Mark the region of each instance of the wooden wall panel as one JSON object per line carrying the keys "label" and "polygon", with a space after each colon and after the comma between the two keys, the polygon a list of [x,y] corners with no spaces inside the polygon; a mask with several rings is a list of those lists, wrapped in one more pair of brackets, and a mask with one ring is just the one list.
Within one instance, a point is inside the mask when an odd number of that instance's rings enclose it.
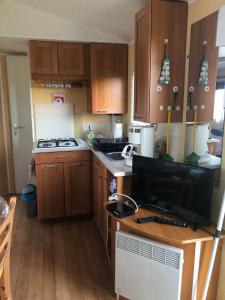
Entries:
{"label": "wooden wall panel", "polygon": [[[198,122],[207,122],[213,120],[213,113],[216,82],[217,71],[218,49],[216,46],[216,35],[217,25],[218,11],[212,14],[195,23],[191,27],[191,32],[190,55],[189,72],[188,87],[193,86],[195,89],[192,99],[192,104],[198,106]],[[207,49],[207,54],[209,62],[209,85],[210,89],[208,93],[204,92],[205,86],[200,86],[197,84],[200,71],[201,64],[204,54],[203,41],[207,41],[208,44]],[[187,110],[187,121],[192,123],[193,119],[193,110]],[[205,105],[205,109],[201,109],[201,105]]]}

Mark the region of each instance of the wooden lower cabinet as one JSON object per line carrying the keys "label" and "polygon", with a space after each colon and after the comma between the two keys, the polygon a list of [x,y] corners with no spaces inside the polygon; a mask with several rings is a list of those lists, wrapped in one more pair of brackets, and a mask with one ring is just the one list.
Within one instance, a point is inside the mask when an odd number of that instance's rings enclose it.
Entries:
{"label": "wooden lower cabinet", "polygon": [[65,193],[65,212],[67,216],[87,214],[91,213],[92,209],[90,198],[90,161],[85,161],[83,162],[73,162],[65,163],[64,166]]}
{"label": "wooden lower cabinet", "polygon": [[[55,218],[78,215],[89,214],[92,212],[92,205],[90,197],[90,151],[73,151],[75,152],[43,153],[38,154],[35,156],[36,166],[37,198],[38,208],[38,216],[40,219]],[[48,160],[51,163],[47,163]]]}
{"label": "wooden lower cabinet", "polygon": [[108,194],[107,170],[101,162],[95,157],[93,159],[93,199],[94,215],[97,226],[105,245],[106,241],[107,231],[107,214],[105,208],[105,201],[107,200]]}
{"label": "wooden lower cabinet", "polygon": [[38,203],[38,216],[41,218],[53,218],[62,217],[65,215],[64,192],[64,184],[63,167],[63,163],[52,163],[48,164],[44,164],[36,165],[36,179],[38,200],[37,205]]}

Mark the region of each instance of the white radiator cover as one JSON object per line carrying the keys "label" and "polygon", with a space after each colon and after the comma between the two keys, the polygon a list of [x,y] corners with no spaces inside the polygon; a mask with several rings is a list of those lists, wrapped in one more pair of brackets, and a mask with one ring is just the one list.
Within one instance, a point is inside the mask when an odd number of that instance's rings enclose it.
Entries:
{"label": "white radiator cover", "polygon": [[115,293],[131,300],[179,300],[181,288],[183,263],[183,250],[178,248],[172,247],[130,234],[120,231],[116,231],[116,259],[115,282]]}

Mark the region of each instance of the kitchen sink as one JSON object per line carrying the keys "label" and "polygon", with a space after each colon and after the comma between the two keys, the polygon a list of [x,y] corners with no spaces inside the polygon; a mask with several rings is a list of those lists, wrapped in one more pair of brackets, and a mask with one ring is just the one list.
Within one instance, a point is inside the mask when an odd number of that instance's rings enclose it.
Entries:
{"label": "kitchen sink", "polygon": [[120,161],[124,160],[124,157],[121,156],[121,152],[112,152],[108,153],[105,153],[105,156],[111,160],[116,161]]}

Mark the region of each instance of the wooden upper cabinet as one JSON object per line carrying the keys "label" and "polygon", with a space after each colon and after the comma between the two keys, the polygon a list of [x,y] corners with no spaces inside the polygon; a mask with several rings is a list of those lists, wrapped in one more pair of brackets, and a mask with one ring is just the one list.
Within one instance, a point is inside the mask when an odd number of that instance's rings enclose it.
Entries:
{"label": "wooden upper cabinet", "polygon": [[[187,3],[177,1],[161,0],[150,0],[143,9],[138,12],[136,16],[135,59],[135,103],[134,120],[155,123],[162,123],[167,122],[168,106],[172,106],[174,101],[174,95],[173,88],[178,86],[178,92],[175,105],[171,115],[172,122],[181,122],[183,113],[184,81],[187,23],[187,17],[188,7]],[[169,85],[165,85],[159,84],[160,73],[165,50],[165,40],[168,40],[167,49],[167,54],[171,61],[170,75],[171,81]]]}
{"label": "wooden upper cabinet", "polygon": [[[186,120],[193,123],[194,115],[193,109],[195,105],[198,108],[197,119],[198,122],[208,122],[213,120],[213,113],[214,103],[216,84],[217,72],[218,50],[216,46],[217,23],[218,17],[218,11],[208,16],[195,23],[191,27],[190,57],[189,66],[189,72],[188,87],[194,87],[194,91],[192,97],[191,110],[190,107],[190,99],[188,99],[188,105],[187,116]],[[209,71],[208,75],[209,83],[208,85],[209,89],[206,93],[205,88],[207,87],[203,85],[198,85],[198,80],[200,73],[201,64],[204,57],[204,51],[203,42],[207,42],[207,47],[206,54],[208,59],[209,65]]]}
{"label": "wooden upper cabinet", "polygon": [[126,113],[127,109],[127,86],[128,64],[128,46],[123,44],[91,44],[91,85],[92,107],[92,113],[97,114],[121,114]]}
{"label": "wooden upper cabinet", "polygon": [[90,78],[90,44],[84,44],[78,43],[62,42],[30,41],[30,52],[31,70],[32,78],[35,80],[87,80]]}
{"label": "wooden upper cabinet", "polygon": [[58,52],[59,70],[59,74],[66,75],[68,75],[83,76],[85,72],[84,63],[84,45],[82,44],[73,43],[65,42],[64,43],[60,42],[58,44]]}
{"label": "wooden upper cabinet", "polygon": [[149,90],[150,74],[150,42],[151,38],[150,33],[150,24],[151,20],[150,9],[149,4],[148,4],[143,8],[136,14],[135,21],[136,26],[135,27],[135,99],[136,99],[134,107],[134,119],[138,121],[147,122],[149,115],[149,96],[150,88]]}
{"label": "wooden upper cabinet", "polygon": [[73,162],[65,163],[64,166],[65,190],[65,197],[66,215],[69,216],[75,215],[88,214],[92,212],[92,207],[90,197],[90,161],[85,161],[81,162]]}
{"label": "wooden upper cabinet", "polygon": [[57,42],[37,41],[30,41],[30,51],[31,73],[34,74],[47,74],[54,75],[58,74],[58,57]]}

